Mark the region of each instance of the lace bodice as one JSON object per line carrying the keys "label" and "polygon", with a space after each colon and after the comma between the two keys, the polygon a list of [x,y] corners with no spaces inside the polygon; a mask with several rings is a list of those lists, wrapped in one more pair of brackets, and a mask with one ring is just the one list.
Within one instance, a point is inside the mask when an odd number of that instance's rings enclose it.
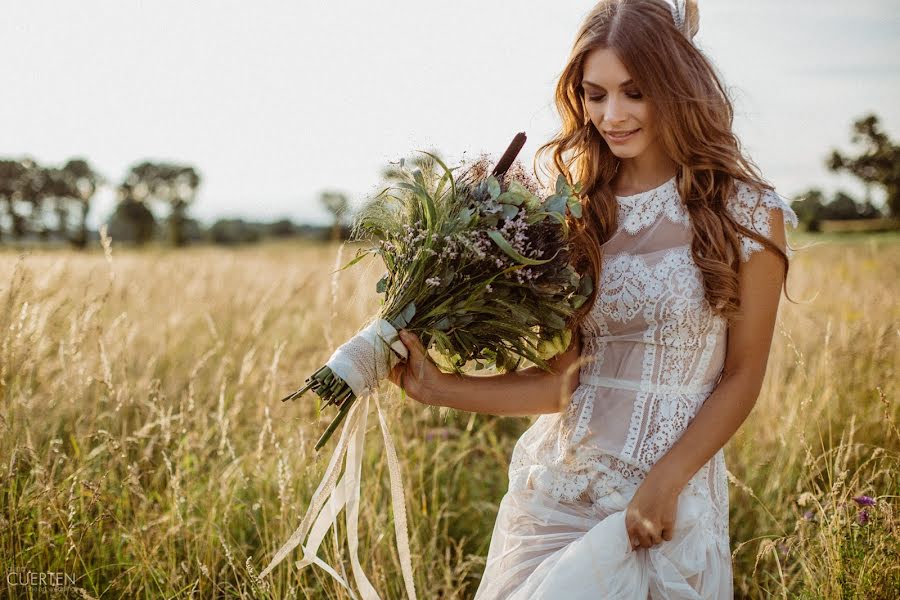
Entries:
{"label": "lace bodice", "polygon": [[[655,462],[674,444],[716,385],[724,363],[727,326],[723,318],[714,314],[705,298],[702,277],[692,257],[690,219],[673,178],[658,187],[639,194],[618,197],[618,230],[603,246],[603,264],[597,298],[581,328],[583,345],[580,384],[563,412],[541,415],[516,443],[510,465],[510,488],[538,488],[563,501],[593,501],[611,492],[632,493]],[[757,194],[745,183],[736,181],[736,190],[726,207],[730,215],[741,224],[769,237],[772,226],[797,225],[797,218],[784,199],[773,191]],[[721,450],[689,481],[686,491],[707,497],[720,515],[711,525],[727,545],[727,484],[724,473],[724,456]],[[756,241],[741,234],[741,258],[745,261],[764,247]]]}

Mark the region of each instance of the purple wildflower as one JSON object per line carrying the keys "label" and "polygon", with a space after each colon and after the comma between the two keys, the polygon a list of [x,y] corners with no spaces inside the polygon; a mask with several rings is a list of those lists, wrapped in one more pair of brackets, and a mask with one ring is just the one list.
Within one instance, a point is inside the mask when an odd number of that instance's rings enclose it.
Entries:
{"label": "purple wildflower", "polygon": [[863,506],[871,506],[875,505],[875,501],[872,497],[865,495],[861,495],[853,498],[853,499],[858,505]]}
{"label": "purple wildflower", "polygon": [[860,524],[864,525],[868,523],[870,519],[867,509],[863,508],[863,509],[859,511],[857,519]]}
{"label": "purple wildflower", "polygon": [[811,521],[815,521],[815,513],[811,510],[807,510],[803,515],[804,520]]}

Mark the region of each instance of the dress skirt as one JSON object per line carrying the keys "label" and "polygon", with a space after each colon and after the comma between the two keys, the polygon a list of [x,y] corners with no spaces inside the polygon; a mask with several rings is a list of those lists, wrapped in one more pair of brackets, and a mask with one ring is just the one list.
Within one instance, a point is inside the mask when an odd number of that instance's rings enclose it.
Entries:
{"label": "dress skirt", "polygon": [[717,539],[709,523],[712,518],[710,505],[701,497],[684,492],[679,496],[673,537],[650,548],[632,549],[625,527],[625,510],[630,500],[616,490],[591,504],[560,501],[537,489],[510,489],[502,499],[493,531],[484,573],[474,600],[603,600],[692,599],[729,600],[733,598],[732,564],[727,540]]}

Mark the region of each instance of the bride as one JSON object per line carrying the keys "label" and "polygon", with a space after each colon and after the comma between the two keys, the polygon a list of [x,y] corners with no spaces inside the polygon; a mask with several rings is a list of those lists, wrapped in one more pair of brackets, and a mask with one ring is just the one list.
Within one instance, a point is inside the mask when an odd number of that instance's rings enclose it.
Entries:
{"label": "bride", "polygon": [[532,368],[490,377],[447,375],[436,367],[415,335],[400,332],[411,357],[393,369],[389,379],[420,403],[496,415],[539,415],[512,450],[508,490],[500,502],[477,599],[733,598],[733,582],[728,530],[728,496],[723,447],[752,411],[763,381],[780,296],[789,268],[784,223],[796,224],[796,216],[743,153],[732,128],[733,106],[708,58],[691,42],[700,22],[695,1],[603,0],[592,9],[577,32],[574,45],[556,87],[556,104],[562,120],[562,130],[537,153],[551,152],[555,170],[583,183],[583,220],[572,220],[575,265],[599,282],[591,298],[569,323],[574,335],[570,348],[554,360],[552,373]]}

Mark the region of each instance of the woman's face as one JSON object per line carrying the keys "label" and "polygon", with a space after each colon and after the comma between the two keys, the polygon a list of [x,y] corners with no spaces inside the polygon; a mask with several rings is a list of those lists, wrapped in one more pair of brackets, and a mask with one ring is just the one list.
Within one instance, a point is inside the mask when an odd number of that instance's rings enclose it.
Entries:
{"label": "woman's face", "polygon": [[[598,47],[588,54],[584,63],[582,84],[586,109],[592,123],[604,138],[613,154],[621,159],[632,158],[640,155],[657,142],[658,137],[652,107],[633,83],[628,72],[613,50]],[[620,137],[614,134],[628,134]]]}

